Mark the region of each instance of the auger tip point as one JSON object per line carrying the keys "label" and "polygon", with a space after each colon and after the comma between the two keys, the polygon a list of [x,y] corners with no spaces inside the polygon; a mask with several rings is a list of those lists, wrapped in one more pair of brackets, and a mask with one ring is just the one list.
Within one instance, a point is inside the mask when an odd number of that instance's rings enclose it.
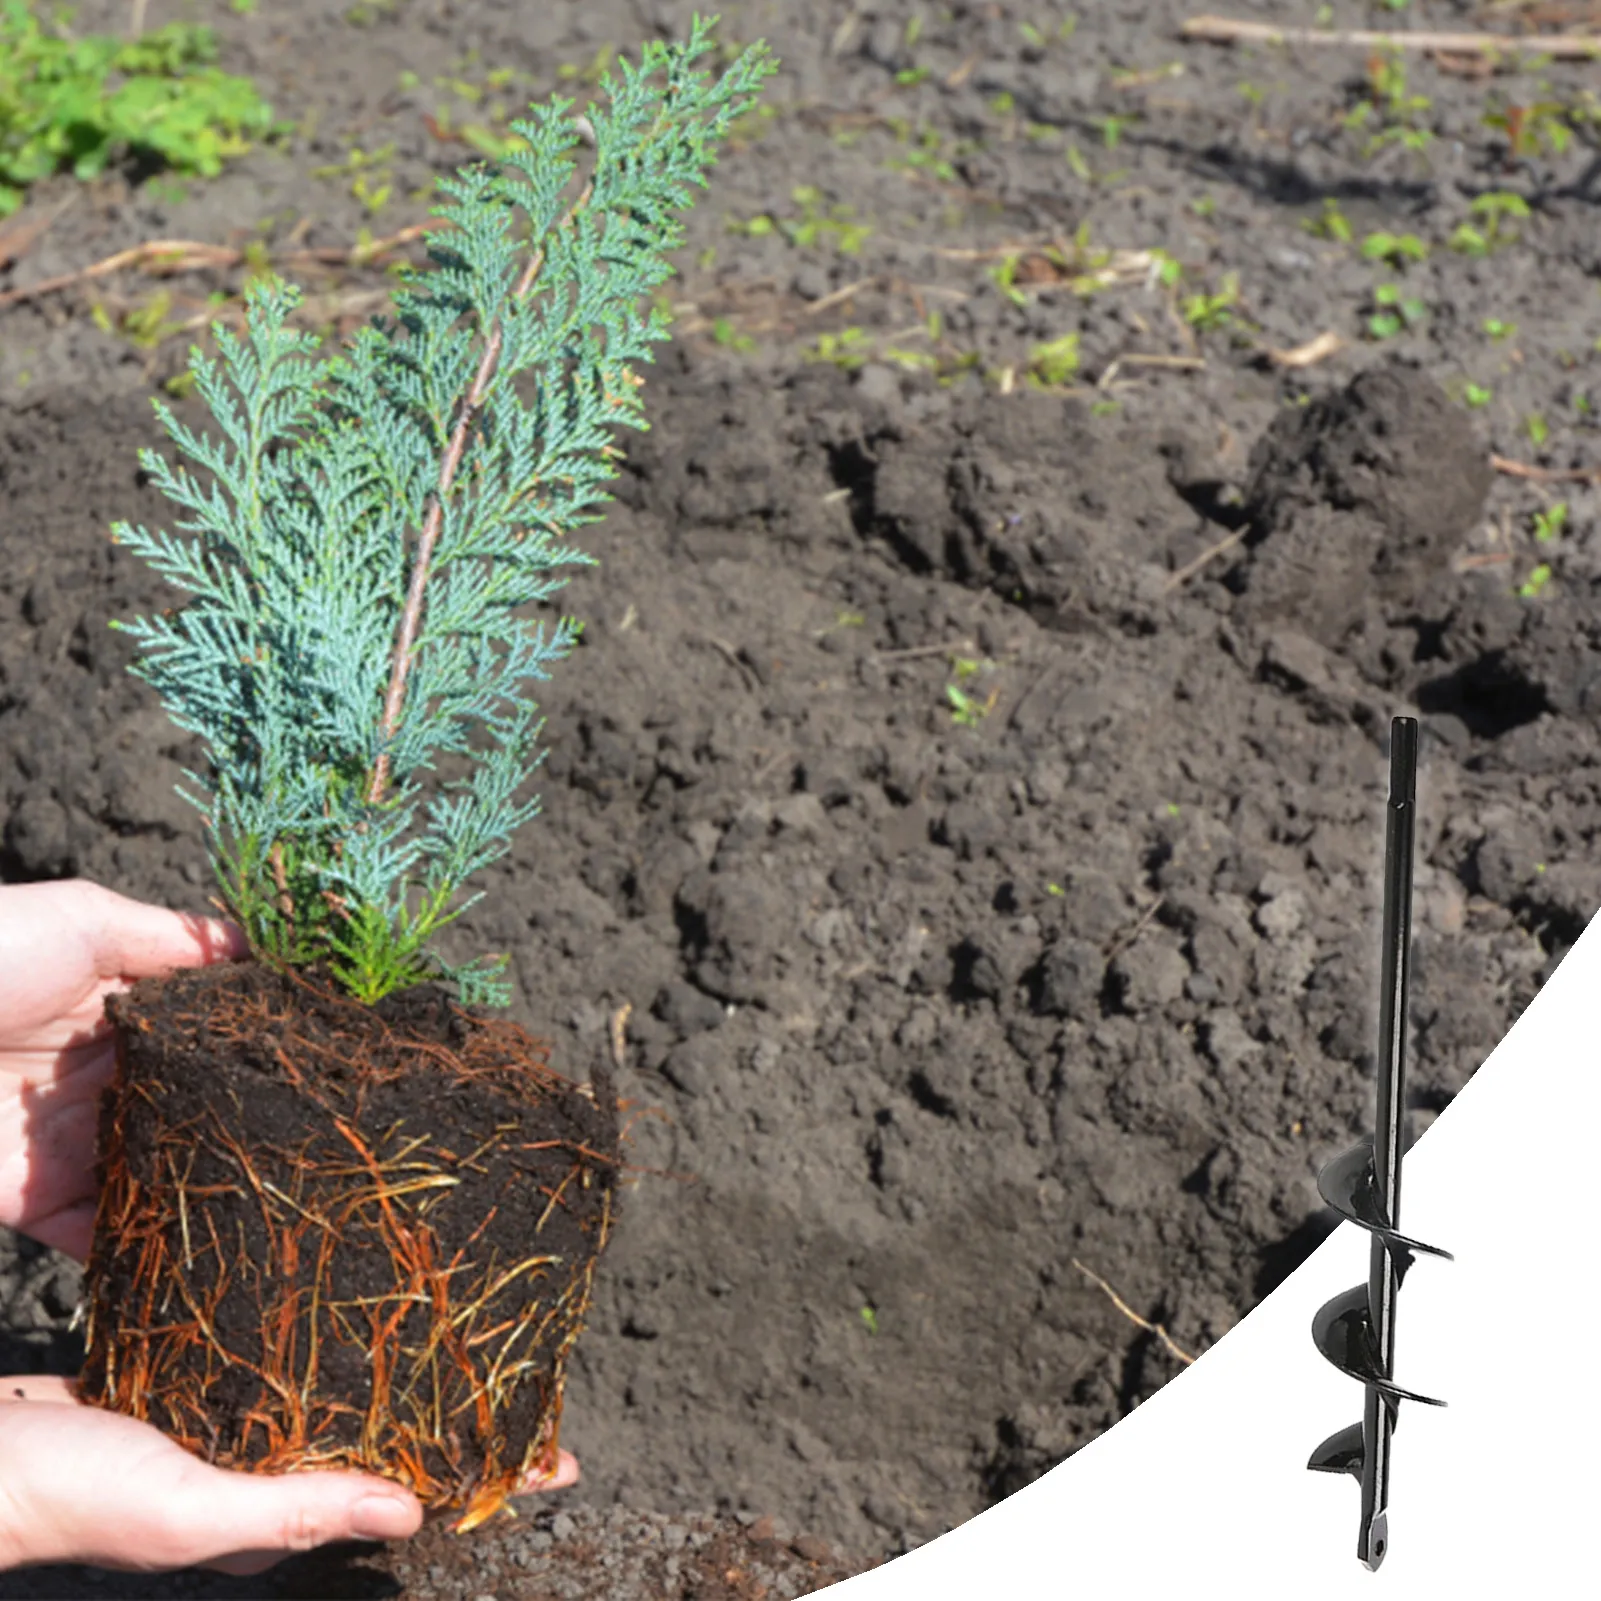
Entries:
{"label": "auger tip point", "polygon": [[1387,1512],[1381,1511],[1375,1514],[1365,1528],[1358,1554],[1364,1565],[1371,1571],[1377,1571],[1383,1561],[1388,1547]]}

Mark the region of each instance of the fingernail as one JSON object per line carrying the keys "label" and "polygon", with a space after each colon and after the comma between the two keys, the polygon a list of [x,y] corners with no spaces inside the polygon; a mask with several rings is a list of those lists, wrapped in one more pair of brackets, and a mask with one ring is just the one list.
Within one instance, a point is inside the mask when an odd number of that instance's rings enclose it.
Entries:
{"label": "fingernail", "polygon": [[377,1540],[408,1538],[414,1531],[417,1515],[408,1503],[389,1496],[376,1495],[364,1497],[352,1508],[351,1525],[352,1534],[358,1538]]}

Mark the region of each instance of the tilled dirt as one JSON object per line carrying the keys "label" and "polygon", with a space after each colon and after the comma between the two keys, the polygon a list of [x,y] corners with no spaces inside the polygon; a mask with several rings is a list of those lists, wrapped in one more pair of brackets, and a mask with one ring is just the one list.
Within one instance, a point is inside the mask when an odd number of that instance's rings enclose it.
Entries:
{"label": "tilled dirt", "polygon": [[[1596,439],[1600,165],[1594,132],[1514,158],[1487,111],[1580,96],[1585,68],[1468,77],[1460,62],[1407,61],[1421,149],[1341,122],[1370,91],[1360,50],[1230,51],[1179,42],[1184,9],[1167,1],[1022,16],[1000,6],[917,7],[723,6],[723,34],[773,44],[777,116],[719,163],[681,255],[676,339],[646,376],[651,433],[632,437],[614,508],[583,540],[603,561],[559,597],[587,632],[545,692],[544,808],[445,944],[452,959],[512,948],[522,1020],[576,1077],[619,1055],[639,1173],[574,1360],[563,1440],[583,1461],[582,1485],[477,1543],[298,1558],[249,1593],[313,1594],[340,1563],[358,1594],[457,1597],[796,1595],[934,1537],[1032,1480],[1136,1407],[1277,1285],[1328,1233],[1315,1172],[1371,1121],[1386,735],[1397,711],[1424,720],[1411,1071],[1414,1130],[1427,1126],[1504,1034],[1601,902],[1596,521]],[[157,287],[130,272],[0,306],[0,875],[13,883],[82,873],[136,896],[202,911],[209,890],[195,815],[171,789],[201,752],[172,729],[105,623],[181,600],[106,537],[113,519],[172,526],[135,453],[163,442],[146,397],[182,366],[185,337],[144,351],[90,320]],[[178,203],[111,180],[78,199],[0,279],[0,296],[159,236],[324,247],[421,220],[425,202],[398,201],[376,220],[323,167],[389,143],[397,198],[470,155],[440,138],[438,75],[515,65],[551,93],[560,67],[689,23],[686,6],[400,4],[360,28],[321,2],[215,15],[228,69],[255,74],[282,116],[319,112],[314,136],[249,156]],[[5,1369],[74,1371],[75,1266],[18,1239],[4,1244]],[[242,1581],[39,1572],[0,1577],[0,1594],[245,1595]],[[1530,211],[1482,258],[1447,246],[1482,194],[1517,193]],[[1374,287],[1395,281],[1425,309],[1392,338],[1370,337]],[[1080,369],[1053,389],[1028,382],[1034,347],[1077,332]],[[1372,232],[1416,236],[1428,259],[1390,269],[1360,251]],[[383,284],[372,268],[333,275],[327,317]],[[1472,26],[1472,7],[1415,2],[1406,26]],[[239,273],[174,279],[173,318]],[[1343,347],[1301,366],[1280,358],[1328,330]],[[807,1535],[800,1548],[750,1535],[763,1514]],[[1312,7],[1255,6],[1240,15],[1310,23]],[[1352,242],[1309,232],[1334,201]],[[1333,25],[1370,25],[1378,12],[1332,4]],[[121,8],[88,4],[76,26],[103,27]],[[793,228],[732,231],[765,211]]]}

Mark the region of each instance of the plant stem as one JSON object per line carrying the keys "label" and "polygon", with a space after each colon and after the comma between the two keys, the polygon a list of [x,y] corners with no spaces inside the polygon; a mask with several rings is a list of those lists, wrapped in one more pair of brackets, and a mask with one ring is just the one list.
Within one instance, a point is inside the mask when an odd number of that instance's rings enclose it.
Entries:
{"label": "plant stem", "polygon": [[[498,318],[490,330],[481,363],[464,401],[423,526],[401,623],[387,692],[381,728],[385,741],[392,737],[400,719],[406,682],[421,616],[424,591],[431,572],[431,560],[442,526],[443,506],[459,468],[472,423],[482,405],[499,359],[503,340],[502,324]],[[532,291],[547,255],[542,243],[530,260],[512,298],[521,301]],[[379,804],[388,778],[388,751],[381,753],[372,772],[367,799],[370,806]],[[556,233],[568,226],[589,200],[593,191],[593,176],[557,226]]]}

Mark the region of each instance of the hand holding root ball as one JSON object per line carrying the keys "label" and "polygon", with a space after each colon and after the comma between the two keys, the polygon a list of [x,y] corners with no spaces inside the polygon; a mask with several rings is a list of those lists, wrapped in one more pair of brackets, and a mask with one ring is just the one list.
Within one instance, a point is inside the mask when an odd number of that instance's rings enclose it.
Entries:
{"label": "hand holding root ball", "polygon": [[[422,1506],[407,1489],[376,1476],[333,1470],[257,1475],[211,1467],[144,1422],[80,1404],[71,1380],[37,1375],[0,1378],[0,1568],[70,1560],[126,1570],[153,1571],[196,1565],[239,1576],[260,1573],[291,1554],[344,1538],[409,1538],[423,1522]],[[83,879],[0,888],[0,1223],[84,1261],[92,1241],[96,1203],[95,1158],[99,1094],[114,1072],[115,1038],[102,1010],[106,996],[126,992],[137,979],[246,956],[248,944],[236,924],[143,905]],[[555,1476],[526,1484],[526,1492],[563,1488],[578,1480],[577,1460],[563,1450]]]}

